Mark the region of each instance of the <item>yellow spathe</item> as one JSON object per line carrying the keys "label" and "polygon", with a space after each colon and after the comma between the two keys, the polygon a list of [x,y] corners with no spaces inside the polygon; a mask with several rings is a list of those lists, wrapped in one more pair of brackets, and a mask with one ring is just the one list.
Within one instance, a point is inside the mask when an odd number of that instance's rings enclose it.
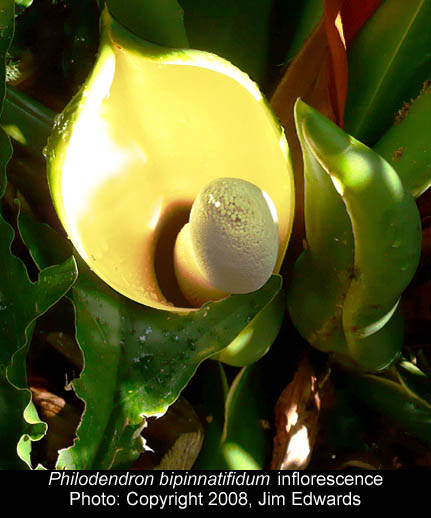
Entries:
{"label": "yellow spathe", "polygon": [[47,150],[48,177],[54,202],[60,218],[74,246],[95,273],[117,291],[138,302],[161,309],[191,310],[182,306],[180,297],[176,298],[172,262],[173,245],[177,234],[188,218],[188,213],[197,194],[210,181],[221,176],[241,178],[257,185],[271,197],[277,209],[280,240],[279,252],[275,272],[280,268],[291,232],[294,200],[292,171],[284,134],[255,84],[242,72],[217,56],[200,51],[165,49],[142,41],[124,30],[105,11],[102,16],[102,37],[98,60],[89,79],[58,120]]}

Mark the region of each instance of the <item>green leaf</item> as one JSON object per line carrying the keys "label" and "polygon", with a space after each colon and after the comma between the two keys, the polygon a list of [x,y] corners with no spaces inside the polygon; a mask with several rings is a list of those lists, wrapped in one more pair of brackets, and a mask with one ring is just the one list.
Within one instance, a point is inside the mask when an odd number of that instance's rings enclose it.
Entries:
{"label": "green leaf", "polygon": [[41,157],[49,135],[52,130],[54,119],[54,113],[36,101],[30,98],[23,93],[7,86],[3,112],[0,121],[1,126],[9,136]]}
{"label": "green leaf", "polygon": [[250,75],[252,79],[262,84],[266,75],[269,60],[271,20],[273,5],[273,0],[262,0],[258,2],[251,2],[247,0],[223,0],[215,2],[203,2],[199,0],[181,0],[181,4],[184,10],[184,21],[189,41],[192,48],[212,52],[230,61],[235,65]]}
{"label": "green leaf", "polygon": [[2,0],[2,5],[0,11],[0,114],[1,114],[5,92],[6,64],[6,55],[12,40],[14,31],[14,17],[15,9],[13,0]]}
{"label": "green leaf", "polygon": [[[143,443],[140,433],[145,423],[145,417],[163,414],[177,398],[194,374],[200,363],[225,348],[281,288],[281,278],[275,275],[260,291],[247,295],[233,296],[221,301],[207,304],[199,311],[184,315],[152,309],[134,302],[116,293],[87,269],[84,265],[80,265],[81,274],[71,293],[76,315],[77,340],[83,350],[85,366],[80,378],[73,383],[78,395],[87,405],[77,434],[79,438],[71,448],[60,453],[58,468],[81,469],[128,468],[143,450]],[[52,259],[47,252],[56,241],[62,241],[45,225],[41,227],[21,217],[20,226],[22,236],[40,266]]]}
{"label": "green leaf", "polygon": [[397,365],[396,371],[401,384],[403,385],[405,389],[413,395],[422,399],[431,406],[431,378],[427,376],[413,364],[404,360]]}
{"label": "green leaf", "polygon": [[184,397],[180,397],[167,411],[162,417],[148,420],[148,425],[143,433],[148,449],[138,460],[132,468],[136,469],[177,470],[187,470],[193,467],[201,449],[204,434],[202,422],[191,404]]}
{"label": "green leaf", "polygon": [[418,97],[409,103],[405,103],[399,111],[395,122],[375,145],[373,149],[393,166],[401,178],[406,188],[416,197],[421,196],[431,185],[431,141],[430,137],[431,103],[431,82],[427,82]]}
{"label": "green leaf", "polygon": [[[0,269],[3,273],[0,279],[0,399],[2,450],[1,469],[23,468],[24,464],[20,461],[19,457],[30,467],[31,441],[40,439],[46,431],[46,425],[39,420],[36,410],[31,401],[31,394],[28,388],[26,357],[36,319],[47,311],[69,290],[77,275],[76,263],[72,257],[61,265],[54,265],[42,271],[36,283],[30,280],[24,263],[10,251],[14,236],[13,228],[0,216]],[[5,56],[13,35],[14,1],[9,1],[2,5],[0,12],[0,53],[3,64],[1,82],[1,102],[4,98]],[[8,138],[4,131],[0,129],[0,197],[4,194],[6,187],[6,179],[5,168],[12,154],[12,149]]]}
{"label": "green leaf", "polygon": [[295,22],[292,27],[290,27],[293,33],[289,48],[284,61],[287,64],[297,55],[304,43],[316,27],[323,15],[324,0],[306,0],[295,6],[294,12],[289,12],[289,19],[294,18]]}
{"label": "green leaf", "polygon": [[392,420],[400,429],[412,434],[423,441],[426,445],[431,446],[431,406],[426,402],[405,389],[402,385],[379,376],[369,375],[357,376],[351,373],[344,379],[345,386],[368,407]]}
{"label": "green leaf", "polygon": [[[206,362],[200,366],[193,381],[200,390],[192,392],[195,398],[199,398],[195,405],[198,408],[203,408],[205,413],[202,417],[204,425],[204,441],[198,458],[194,468],[202,470],[223,469],[229,469],[222,455],[220,445],[225,419],[225,403],[229,389],[225,366],[221,362],[215,361],[210,362]],[[186,389],[189,391],[195,389],[193,384]]]}
{"label": "green leaf", "polygon": [[307,244],[304,251],[295,263],[291,284],[288,291],[288,300],[289,312],[293,322],[301,334],[311,345],[325,352],[347,353],[347,346],[342,325],[343,302],[349,287],[354,265],[354,239],[351,222],[342,199],[335,189],[330,177],[309,147],[305,137],[305,122],[310,113],[306,104],[299,100],[295,106],[295,120],[304,163],[304,213]]}
{"label": "green leaf", "polygon": [[275,277],[259,292],[249,296],[231,297],[221,302],[209,304],[199,311],[182,316],[147,308],[116,294],[90,274],[82,274],[79,283],[73,290],[73,300],[76,308],[77,338],[84,352],[86,366],[80,379],[75,382],[77,393],[86,403],[86,410],[78,435],[80,440],[71,451],[61,456],[59,467],[65,467],[64,461],[74,467],[96,467],[100,469],[130,465],[142,448],[139,432],[144,423],[143,416],[162,414],[177,398],[190,379],[201,362],[226,346],[242,330],[279,286]]}
{"label": "green leaf", "polygon": [[176,0],[129,0],[126,2],[122,0],[106,0],[106,4],[110,12],[117,21],[131,32],[143,39],[167,47],[188,48],[188,42],[183,23],[183,13],[181,8]]}
{"label": "green leaf", "polygon": [[197,469],[235,469],[260,470],[264,468],[272,437],[269,432],[269,426],[264,426],[272,417],[272,406],[264,402],[268,392],[265,388],[265,379],[268,373],[264,374],[261,362],[243,368],[237,373],[230,386],[228,386],[225,372],[221,364],[217,365],[204,366],[205,370],[205,379],[209,380],[207,384],[202,383],[205,400],[205,408],[207,412],[204,444],[196,466]]}
{"label": "green leaf", "polygon": [[15,4],[19,6],[28,7],[33,3],[33,0],[15,0]]}
{"label": "green leaf", "polygon": [[[8,273],[0,278],[0,310],[1,314],[0,337],[0,391],[3,402],[2,415],[2,445],[6,454],[1,461],[8,464],[14,460],[9,456],[16,448],[19,441],[36,440],[43,435],[45,427],[38,419],[34,408],[31,403],[31,396],[28,388],[26,368],[26,356],[35,320],[42,315],[68,292],[77,276],[76,264],[73,258],[60,265],[52,266],[42,271],[37,282],[31,282],[23,262],[11,253],[10,248],[13,238],[13,230],[0,216],[0,270]],[[31,465],[29,456],[21,452],[23,460]],[[33,430],[32,424],[37,425]],[[28,453],[28,448],[24,450]]]}
{"label": "green leaf", "polygon": [[0,200],[3,195],[6,189],[7,182],[6,178],[5,169],[7,163],[12,155],[12,147],[8,137],[0,127]]}
{"label": "green leaf", "polygon": [[263,397],[265,384],[260,369],[260,364],[256,364],[241,369],[231,386],[227,397],[225,411],[225,423],[221,446],[224,459],[229,469],[239,470],[243,469],[252,470],[264,470],[266,456],[268,452],[271,438],[268,432],[269,427],[265,428],[265,424],[272,415],[268,416],[268,410],[263,403]]}
{"label": "green leaf", "polygon": [[429,0],[385,0],[356,37],[348,51],[349,81],[345,115],[345,131],[369,145],[373,145],[391,124],[396,112],[404,100],[408,101],[419,93],[425,80],[429,79],[431,43],[429,25],[431,14],[431,5]]}
{"label": "green leaf", "polygon": [[[317,111],[298,101],[295,108],[296,122],[304,157],[306,202],[305,213],[307,248],[296,263],[289,294],[289,310],[294,324],[308,342],[321,350],[346,353],[363,368],[374,370],[386,368],[398,358],[403,342],[403,323],[399,303],[400,297],[412,279],[418,265],[421,251],[421,229],[420,216],[414,198],[405,188],[393,168],[372,150],[346,133]],[[322,175],[326,173],[328,177],[325,183]],[[340,206],[341,199],[346,209]]]}

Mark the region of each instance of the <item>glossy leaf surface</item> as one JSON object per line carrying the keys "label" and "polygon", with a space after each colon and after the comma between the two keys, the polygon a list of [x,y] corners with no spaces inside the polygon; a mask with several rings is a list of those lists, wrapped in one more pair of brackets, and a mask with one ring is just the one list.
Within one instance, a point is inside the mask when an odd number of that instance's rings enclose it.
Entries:
{"label": "glossy leaf surface", "polygon": [[394,123],[376,144],[373,149],[390,163],[400,176],[407,189],[417,198],[421,195],[431,186],[431,162],[430,158],[431,152],[430,124],[431,116],[431,83],[427,82],[418,97],[409,103],[405,103],[398,113]]}
{"label": "glossy leaf surface", "polygon": [[[402,346],[402,322],[398,305],[400,296],[411,280],[418,265],[421,249],[421,229],[419,213],[413,197],[403,186],[399,177],[390,165],[370,149],[348,135],[315,110],[298,101],[296,108],[296,123],[302,139],[309,202],[306,206],[307,247],[296,265],[289,297],[290,313],[295,324],[306,339],[322,350],[341,352],[346,345],[345,352],[363,367],[379,370],[386,367],[395,360]],[[320,181],[320,194],[316,190]]]}
{"label": "glossy leaf surface", "polygon": [[[264,468],[270,445],[271,439],[269,420],[271,416],[271,409],[265,403],[265,392],[264,388],[268,373],[264,374],[261,363],[243,368],[237,372],[229,386],[222,364],[218,372],[215,365],[206,366],[205,373],[209,373],[209,383],[203,386],[207,389],[205,400],[209,402],[206,406],[208,412],[204,444],[196,466],[197,469],[256,470]],[[213,387],[218,387],[215,392]]]}
{"label": "glossy leaf surface", "polygon": [[431,13],[431,3],[427,0],[385,0],[353,41],[348,53],[349,73],[349,83],[345,117],[345,130],[368,145],[373,145],[376,141],[391,124],[396,112],[404,101],[408,101],[419,93],[424,81],[428,79],[431,63],[431,38],[429,28]]}
{"label": "glossy leaf surface", "polygon": [[271,416],[264,404],[264,386],[265,378],[262,374],[259,363],[255,365],[243,368],[234,379],[227,396],[225,411],[225,421],[221,447],[223,456],[229,469],[239,470],[243,469],[252,470],[260,470],[264,468],[271,438],[268,425],[265,430],[265,424]]}
{"label": "glossy leaf surface", "polygon": [[[37,282],[31,282],[24,263],[11,252],[11,245],[14,238],[14,230],[0,215],[0,269],[3,273],[0,277],[0,393],[1,433],[3,454],[0,469],[24,468],[25,464],[17,457],[17,451],[22,460],[30,466],[31,440],[41,439],[47,427],[40,421],[32,403],[27,381],[26,355],[35,320],[44,313],[64,295],[76,279],[76,266],[73,258],[61,265],[51,267],[41,273]],[[9,0],[2,5],[0,12],[0,45],[1,69],[0,98],[2,107],[4,98],[5,56],[11,41],[14,27],[14,2]],[[0,129],[0,197],[4,194],[7,184],[5,169],[12,153],[10,142],[4,131]]]}
{"label": "glossy leaf surface", "polygon": [[[177,398],[201,362],[223,349],[258,313],[277,294],[281,284],[280,278],[274,275],[260,291],[248,295],[232,296],[219,302],[207,304],[199,311],[181,315],[149,308],[134,302],[116,293],[82,265],[80,276],[72,291],[71,297],[75,307],[77,338],[84,354],[85,368],[79,379],[74,382],[77,393],[85,402],[86,407],[81,424],[77,432],[79,439],[73,447],[61,454],[58,466],[76,469],[128,467],[142,451],[143,443],[139,434],[147,416],[162,414]],[[21,219],[21,232],[33,255],[40,262],[53,260],[46,253],[59,238],[46,225],[37,232],[32,221]]]}
{"label": "glossy leaf surface", "polygon": [[[26,357],[34,326],[35,320],[42,315],[67,293],[77,277],[77,270],[75,261],[72,257],[61,264],[48,267],[41,272],[36,283],[30,280],[24,263],[12,253],[10,248],[14,237],[13,228],[0,216],[0,270],[5,273],[0,278],[0,391],[2,421],[2,441],[5,453],[2,468],[13,468],[22,467],[16,455],[16,449],[19,442],[18,453],[29,466],[31,465],[30,454],[31,448],[30,441],[42,438],[46,428],[39,419],[31,401],[31,396],[28,387]],[[4,157],[5,149],[9,149],[7,137],[1,131],[1,152]]]}

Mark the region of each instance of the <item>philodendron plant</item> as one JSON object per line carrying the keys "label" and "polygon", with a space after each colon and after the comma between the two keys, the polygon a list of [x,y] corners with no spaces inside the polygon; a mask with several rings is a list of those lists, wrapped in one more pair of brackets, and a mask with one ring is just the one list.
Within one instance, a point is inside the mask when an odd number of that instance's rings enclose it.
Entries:
{"label": "philodendron plant", "polygon": [[[50,68],[37,53],[46,42],[41,37],[32,48],[25,37],[47,10],[61,20],[62,12],[50,2],[7,2],[0,13],[2,70],[11,79],[6,90],[2,80],[1,178],[0,261],[6,274],[0,278],[0,402],[4,418],[0,424],[4,447],[0,468],[116,469],[144,465],[152,447],[151,417],[174,426],[167,445],[161,447],[161,466],[209,469],[262,469],[268,466],[273,397],[290,379],[275,376],[281,363],[293,371],[298,351],[319,350],[319,359],[347,378],[343,385],[359,397],[375,392],[374,406],[424,440],[431,405],[422,371],[411,369],[404,356],[402,296],[416,272],[421,256],[421,218],[416,201],[431,184],[429,142],[423,135],[430,108],[426,61],[429,50],[422,36],[425,10],[419,0],[408,7],[399,0],[385,0],[368,20],[357,3],[363,26],[343,50],[351,80],[366,83],[360,90],[350,83],[333,114],[345,109],[345,118],[333,116],[319,105],[319,98],[330,98],[333,85],[314,97],[295,71],[294,90],[298,95],[287,119],[279,100],[292,95],[291,80],[280,79],[280,61],[294,59],[286,71],[298,69],[296,60],[306,60],[306,43],[318,38],[335,2],[306,1],[308,16],[295,13],[297,31],[289,49],[292,12],[275,2],[222,2],[217,6],[195,1],[63,1],[67,16],[62,47],[49,53]],[[181,425],[175,409],[192,414],[196,440],[186,460],[178,458]],[[54,415],[47,416],[41,394],[58,389],[65,369],[68,376]],[[37,356],[46,346],[57,359],[50,370]],[[414,95],[416,99],[392,128],[391,116]],[[414,419],[399,418],[398,412],[407,412],[412,396],[417,402]],[[407,82],[392,91],[392,80],[402,68]],[[288,246],[293,232],[295,243],[304,242],[303,252]],[[304,233],[294,225],[294,211],[304,222]],[[364,55],[372,62],[366,75],[361,70]],[[78,408],[73,419],[64,418],[69,407]],[[53,75],[45,83],[34,69]],[[274,28],[275,10],[283,18]],[[386,404],[391,397],[406,404]],[[177,405],[185,397],[192,405]],[[376,44],[388,52],[375,53]]]}

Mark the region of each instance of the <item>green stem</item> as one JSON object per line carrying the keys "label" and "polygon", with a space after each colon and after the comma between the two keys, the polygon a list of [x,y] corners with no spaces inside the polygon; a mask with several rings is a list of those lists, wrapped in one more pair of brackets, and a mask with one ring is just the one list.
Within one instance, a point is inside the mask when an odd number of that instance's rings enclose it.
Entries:
{"label": "green stem", "polygon": [[23,93],[8,86],[6,89],[6,97],[4,103],[3,112],[0,121],[0,125],[11,138],[23,145],[38,155],[42,155],[49,135],[50,135],[54,122],[54,112]]}

